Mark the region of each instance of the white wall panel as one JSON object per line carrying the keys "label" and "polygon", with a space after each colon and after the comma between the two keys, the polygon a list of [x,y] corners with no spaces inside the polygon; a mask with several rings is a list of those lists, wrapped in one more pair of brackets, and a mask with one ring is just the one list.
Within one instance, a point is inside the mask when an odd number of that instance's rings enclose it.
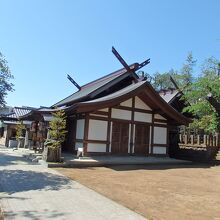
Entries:
{"label": "white wall panel", "polygon": [[151,110],[151,108],[142,101],[139,97],[135,97],[135,108],[143,109],[147,110]]}
{"label": "white wall panel", "polygon": [[134,119],[135,121],[144,122],[152,122],[152,114],[139,112],[135,112],[134,115]]}
{"label": "white wall panel", "polygon": [[154,118],[158,119],[162,119],[165,120],[167,119],[162,116],[158,114],[156,114],[155,113]]}
{"label": "white wall panel", "polygon": [[98,110],[101,111],[108,112],[108,108],[105,108],[103,109]]}
{"label": "white wall panel", "polygon": [[167,144],[167,128],[161,127],[154,127],[154,137],[153,141],[154,139],[154,144]]}
{"label": "white wall panel", "polygon": [[91,140],[107,140],[107,128],[108,122],[106,121],[96,120],[90,119],[89,122],[89,126],[88,139]]}
{"label": "white wall panel", "polygon": [[131,107],[132,107],[132,99],[129,99],[125,101],[119,104],[122,106]]}
{"label": "white wall panel", "polygon": [[78,121],[77,119],[76,134],[76,139],[83,139],[84,137],[84,133],[85,119],[79,119]]}
{"label": "white wall panel", "polygon": [[166,147],[162,147],[154,146],[153,149],[153,154],[166,154]]}
{"label": "white wall panel", "polygon": [[122,119],[127,120],[131,120],[131,111],[124,110],[118,109],[112,109],[112,118]]}
{"label": "white wall panel", "polygon": [[106,152],[106,144],[88,143],[87,148],[87,152]]}

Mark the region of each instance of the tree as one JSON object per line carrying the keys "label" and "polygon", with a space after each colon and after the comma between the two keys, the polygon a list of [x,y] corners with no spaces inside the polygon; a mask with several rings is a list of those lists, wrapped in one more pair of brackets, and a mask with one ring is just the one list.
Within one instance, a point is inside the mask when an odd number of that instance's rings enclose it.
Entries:
{"label": "tree", "polygon": [[188,112],[192,113],[195,117],[194,121],[190,126],[195,128],[202,129],[209,133],[220,132],[220,79],[218,75],[218,61],[214,57],[210,57],[212,58],[207,59],[202,66],[201,71],[201,75],[195,79],[195,81],[187,86],[184,90],[184,99],[188,101],[191,104],[185,108],[183,112]]}
{"label": "tree", "polygon": [[0,107],[4,106],[6,104],[5,99],[8,93],[9,92],[13,91],[13,85],[14,84],[10,83],[10,79],[13,79],[13,75],[12,75],[10,70],[8,66],[8,63],[2,54],[0,52]]}
{"label": "tree", "polygon": [[19,121],[17,125],[16,126],[16,139],[18,142],[19,138],[23,137],[23,131],[25,128],[24,123],[23,125],[23,121]]}
{"label": "tree", "polygon": [[25,124],[24,126],[23,121],[19,121],[17,125],[16,126],[16,139],[18,142],[18,147],[22,147],[21,146],[23,147],[23,141],[24,143],[23,135],[23,131],[25,128]]}
{"label": "tree", "polygon": [[191,52],[187,55],[187,56],[186,60],[182,67],[179,71],[172,69],[171,69],[167,72],[161,73],[157,72],[151,76],[150,74],[146,73],[144,75],[147,79],[147,80],[151,82],[152,85],[157,91],[171,88],[175,88],[175,87],[171,81],[170,78],[171,77],[174,79],[179,88],[184,88],[185,86],[193,81],[193,75],[194,67],[196,64],[196,59],[195,61]]}
{"label": "tree", "polygon": [[61,158],[61,144],[64,142],[67,131],[65,130],[66,128],[66,118],[64,110],[59,110],[51,114],[54,116],[52,120],[49,124],[50,128],[49,133],[50,139],[47,139],[45,143],[46,149],[46,154],[47,156],[45,158],[47,161],[60,162]]}

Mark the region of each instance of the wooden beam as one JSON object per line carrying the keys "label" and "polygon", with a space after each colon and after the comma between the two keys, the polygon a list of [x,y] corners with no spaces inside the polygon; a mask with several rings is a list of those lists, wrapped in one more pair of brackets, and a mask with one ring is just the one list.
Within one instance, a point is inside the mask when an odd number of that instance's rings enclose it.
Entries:
{"label": "wooden beam", "polygon": [[114,47],[112,47],[112,51],[113,53],[119,61],[125,68],[127,71],[132,71],[128,65],[125,61],[117,51]]}

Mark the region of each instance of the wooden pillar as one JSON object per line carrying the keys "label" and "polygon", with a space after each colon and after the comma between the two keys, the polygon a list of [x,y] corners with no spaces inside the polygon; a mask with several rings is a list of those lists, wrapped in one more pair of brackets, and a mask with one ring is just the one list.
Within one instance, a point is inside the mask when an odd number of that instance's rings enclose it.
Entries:
{"label": "wooden pillar", "polygon": [[194,145],[194,135],[190,135],[191,146],[192,145]]}
{"label": "wooden pillar", "polygon": [[151,154],[153,154],[153,150],[154,138],[154,117],[155,113],[153,111],[152,113],[152,124],[151,137]]}
{"label": "wooden pillar", "polygon": [[106,152],[109,153],[110,142],[111,136],[110,138],[111,124],[111,114],[112,110],[110,107],[108,110],[108,118],[107,133],[107,139]]}
{"label": "wooden pillar", "polygon": [[184,144],[187,145],[188,143],[188,135],[186,133],[184,136]]}
{"label": "wooden pillar", "polygon": [[170,145],[169,140],[169,134],[170,128],[171,127],[167,126],[167,141],[166,145],[167,143],[166,148],[166,154],[168,157],[169,151],[169,146],[170,148],[169,143]]}
{"label": "wooden pillar", "polygon": [[129,151],[131,155],[133,153],[132,148],[133,150],[133,146],[135,146],[135,144],[133,140],[134,140],[134,115],[135,101],[135,97],[133,97],[132,100],[132,107],[131,118],[131,122],[130,137],[130,141],[129,139],[130,145],[130,149]]}
{"label": "wooden pillar", "polygon": [[88,141],[87,143],[88,137],[89,123],[89,115],[90,114],[86,113],[85,118],[84,132],[83,147],[83,155],[84,157],[87,153],[87,149]]}
{"label": "wooden pillar", "polygon": [[197,143],[199,146],[201,142],[200,138],[200,135],[197,135]]}

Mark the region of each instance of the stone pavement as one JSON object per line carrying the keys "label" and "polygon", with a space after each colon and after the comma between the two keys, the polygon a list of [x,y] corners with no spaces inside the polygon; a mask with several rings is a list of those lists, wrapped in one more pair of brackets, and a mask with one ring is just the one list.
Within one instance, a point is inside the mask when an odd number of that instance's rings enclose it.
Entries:
{"label": "stone pavement", "polygon": [[30,162],[26,160],[20,155],[10,149],[0,147],[0,205],[3,209],[5,220],[18,219],[18,220],[29,219],[37,220],[41,219],[45,220],[50,219],[57,220],[55,219],[76,220],[80,219],[85,220],[91,220],[95,219],[100,220],[107,219],[122,220],[130,220],[143,219],[145,218],[132,211],[95,192],[82,185],[63,176],[56,171],[45,167],[36,163]]}

